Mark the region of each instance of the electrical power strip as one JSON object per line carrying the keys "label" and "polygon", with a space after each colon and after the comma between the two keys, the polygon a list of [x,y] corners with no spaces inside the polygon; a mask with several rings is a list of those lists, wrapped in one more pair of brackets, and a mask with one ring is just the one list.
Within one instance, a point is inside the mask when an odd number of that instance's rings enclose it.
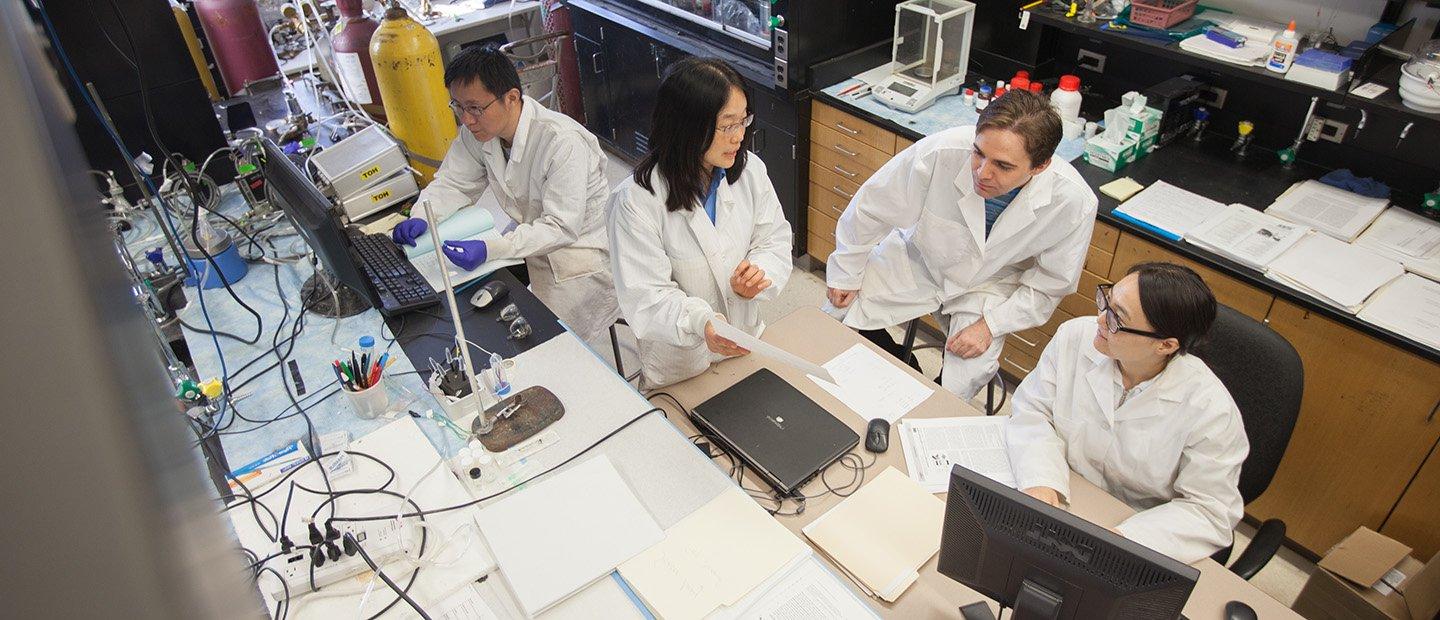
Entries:
{"label": "electrical power strip", "polygon": [[[352,533],[359,544],[377,565],[383,567],[389,560],[404,555],[403,535],[399,526],[392,520],[369,522],[343,523],[336,526],[342,537],[331,542],[342,550],[338,559],[332,560],[327,556],[322,565],[314,567],[314,586],[318,589],[369,570],[369,566],[356,550],[353,554],[344,553],[343,537],[345,533]],[[312,557],[309,549],[301,549],[276,559],[269,563],[281,577],[291,596],[295,596],[311,591],[311,577]],[[269,593],[273,599],[280,600],[285,596],[285,590],[277,583],[269,581],[274,586]]]}

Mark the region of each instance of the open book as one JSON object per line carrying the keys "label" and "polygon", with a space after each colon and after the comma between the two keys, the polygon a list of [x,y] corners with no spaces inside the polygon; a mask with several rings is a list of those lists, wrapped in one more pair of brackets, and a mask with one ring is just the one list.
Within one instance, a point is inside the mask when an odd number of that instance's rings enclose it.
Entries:
{"label": "open book", "polygon": [[1185,235],[1185,241],[1257,270],[1264,271],[1271,262],[1299,241],[1311,231],[1309,227],[1284,221],[1241,204],[1231,204],[1219,213],[1206,220]]}
{"label": "open book", "polygon": [[1440,281],[1440,224],[1415,213],[1396,207],[1392,207],[1384,211],[1368,229],[1356,239],[1356,244],[1403,263],[1406,270],[1432,280]]}
{"label": "open book", "polygon": [[1292,222],[1308,226],[1342,241],[1354,242],[1361,232],[1377,218],[1389,203],[1385,198],[1371,198],[1330,186],[1315,180],[1307,180],[1293,186],[1279,197],[1265,212],[1271,215]]}

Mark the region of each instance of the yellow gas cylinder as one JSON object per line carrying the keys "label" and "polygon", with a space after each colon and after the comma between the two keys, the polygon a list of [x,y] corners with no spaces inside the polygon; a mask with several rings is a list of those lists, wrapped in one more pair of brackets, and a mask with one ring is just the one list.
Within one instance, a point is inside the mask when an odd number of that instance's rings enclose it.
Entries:
{"label": "yellow gas cylinder", "polygon": [[458,131],[454,115],[448,107],[449,95],[443,83],[444,66],[437,38],[395,1],[386,12],[380,25],[370,40],[370,54],[388,125],[395,137],[403,143],[410,155],[411,165],[422,174],[418,183],[423,187],[429,183]]}
{"label": "yellow gas cylinder", "polygon": [[192,60],[196,67],[200,79],[212,102],[219,102],[222,98],[218,90],[217,86],[205,60],[198,38],[185,8],[172,0],[171,7]]}

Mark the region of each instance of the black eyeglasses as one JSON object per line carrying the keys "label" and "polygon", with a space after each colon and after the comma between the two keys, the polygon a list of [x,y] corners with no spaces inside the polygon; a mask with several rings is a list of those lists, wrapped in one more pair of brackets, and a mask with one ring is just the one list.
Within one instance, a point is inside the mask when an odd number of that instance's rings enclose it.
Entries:
{"label": "black eyeglasses", "polygon": [[457,118],[464,114],[468,114],[474,118],[478,118],[490,107],[501,99],[498,97],[483,106],[469,105],[462,105],[455,101],[450,101],[448,105]]}
{"label": "black eyeglasses", "polygon": [[1097,286],[1095,298],[1098,309],[1104,317],[1107,331],[1112,335],[1119,332],[1123,332],[1158,339],[1164,339],[1169,337],[1153,332],[1121,326],[1117,315],[1110,302],[1110,292],[1114,285],[1102,284]]}

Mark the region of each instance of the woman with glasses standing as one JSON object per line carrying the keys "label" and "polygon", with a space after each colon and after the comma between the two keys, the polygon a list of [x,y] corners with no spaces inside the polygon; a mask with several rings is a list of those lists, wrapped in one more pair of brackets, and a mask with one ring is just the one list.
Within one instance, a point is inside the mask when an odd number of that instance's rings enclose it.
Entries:
{"label": "woman with glasses standing", "polygon": [[[487,190],[492,190],[502,210],[517,224],[513,229],[487,240],[443,240],[442,251],[452,263],[471,271],[490,260],[525,259],[525,269],[516,273],[538,298],[583,340],[595,347],[606,341],[607,331],[618,315],[603,229],[605,204],[609,187],[604,173],[606,158],[595,137],[576,121],[522,94],[520,78],[510,59],[492,45],[463,50],[446,67],[444,81],[451,97],[450,108],[464,128],[453,141],[433,181],[419,194],[416,205],[429,200],[438,222],[463,209],[471,209]],[[414,217],[399,223],[391,233],[395,243],[412,246],[427,231],[426,219]]]}
{"label": "woman with glasses standing", "polygon": [[760,303],[777,297],[792,273],[792,233],[762,161],[748,155],[748,128],[753,119],[741,79],[734,69],[718,59],[688,58],[673,66],[660,86],[652,122],[650,149],[633,173],[612,195],[608,227],[611,247],[611,264],[622,313],[638,338],[644,385],[650,388],[671,384],[700,374],[714,361],[749,352],[715,333],[716,322],[726,322],[757,337],[765,327],[759,316]]}
{"label": "woman with glasses standing", "polygon": [[1190,268],[1168,263],[1144,263],[1131,268],[1124,279],[1096,290],[1097,316],[1073,319],[1061,325],[1036,367],[1016,389],[1006,435],[1007,451],[1020,489],[1058,507],[1068,498],[1071,469],[1139,511],[1115,528],[1120,534],[1188,564],[1229,545],[1244,508],[1237,482],[1249,447],[1240,413],[1224,385],[1191,350],[1208,331],[1216,315],[1216,301],[1206,284]]}

